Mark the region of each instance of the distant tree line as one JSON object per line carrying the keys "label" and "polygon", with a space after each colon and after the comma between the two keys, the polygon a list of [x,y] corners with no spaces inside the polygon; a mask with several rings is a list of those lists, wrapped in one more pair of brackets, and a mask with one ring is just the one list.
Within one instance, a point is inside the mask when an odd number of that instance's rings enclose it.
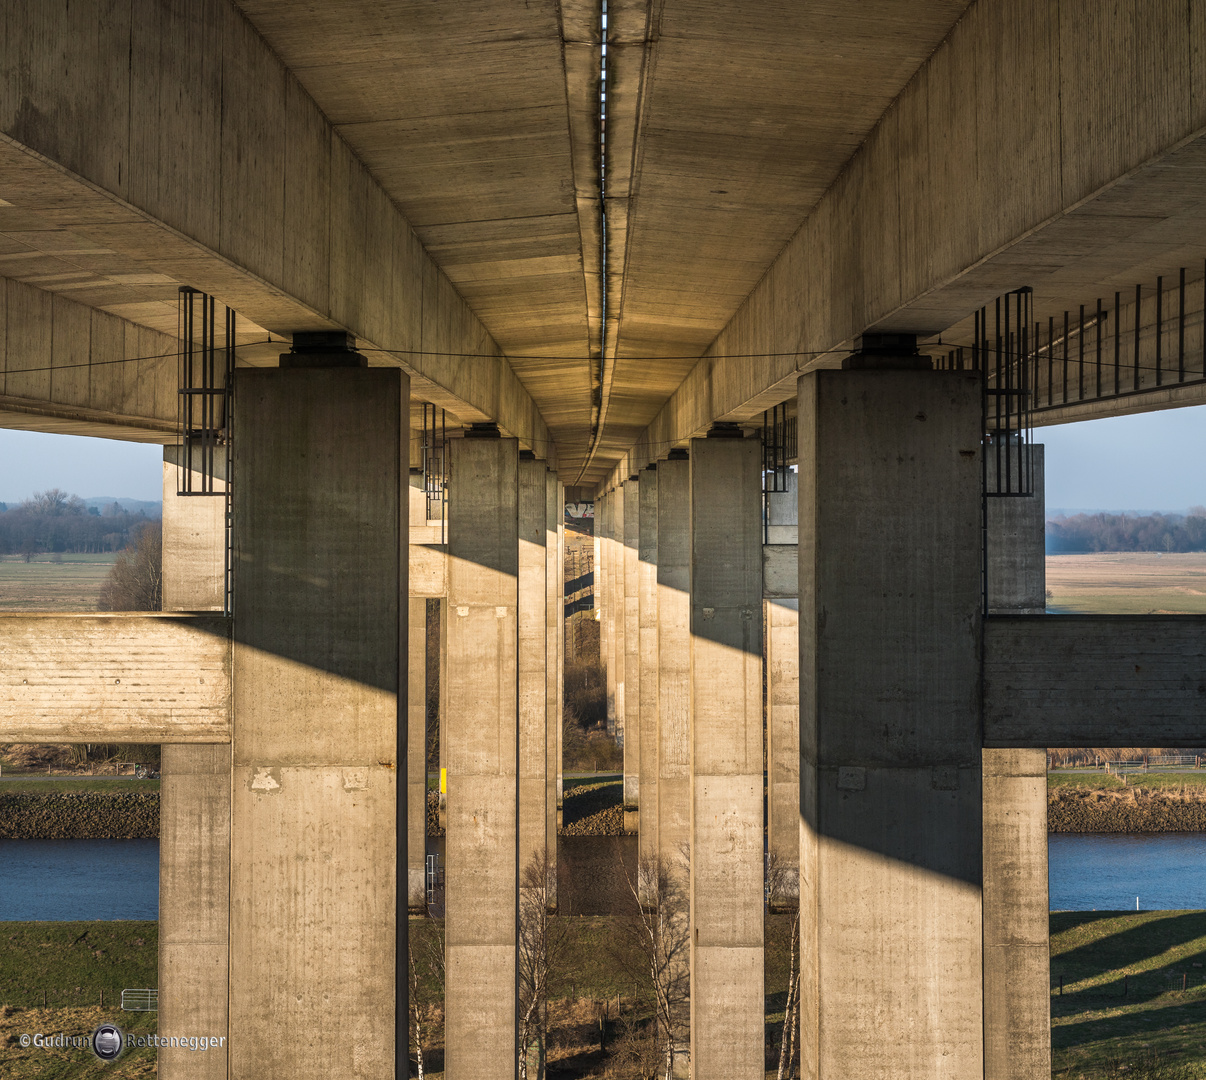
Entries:
{"label": "distant tree line", "polygon": [[43,553],[100,553],[122,550],[131,544],[137,534],[150,520],[144,512],[130,513],[116,502],[105,508],[87,507],[79,497],[55,488],[34,495],[16,506],[10,507],[0,504],[0,554],[19,554],[28,559]]}
{"label": "distant tree line", "polygon": [[1057,518],[1046,522],[1046,549],[1048,554],[1102,552],[1185,552],[1206,550],[1206,507],[1197,506],[1190,509],[1187,514],[1159,514],[1143,515],[1096,513]]}

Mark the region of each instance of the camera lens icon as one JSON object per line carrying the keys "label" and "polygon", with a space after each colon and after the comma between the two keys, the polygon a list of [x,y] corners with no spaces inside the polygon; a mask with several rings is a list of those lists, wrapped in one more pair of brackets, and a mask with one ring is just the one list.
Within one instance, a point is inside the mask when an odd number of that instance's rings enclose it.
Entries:
{"label": "camera lens icon", "polygon": [[114,1061],[122,1054],[124,1047],[124,1036],[122,1030],[117,1026],[111,1023],[103,1023],[94,1030],[91,1037],[91,1045],[94,1055],[99,1059],[106,1062]]}

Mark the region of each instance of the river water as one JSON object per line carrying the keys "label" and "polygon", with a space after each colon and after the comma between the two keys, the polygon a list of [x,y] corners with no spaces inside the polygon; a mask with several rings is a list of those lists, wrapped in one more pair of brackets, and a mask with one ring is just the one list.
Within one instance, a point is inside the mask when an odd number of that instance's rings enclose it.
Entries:
{"label": "river water", "polygon": [[[137,840],[0,840],[0,921],[61,920],[158,919],[158,840]],[[1054,910],[1135,910],[1136,896],[1142,910],[1179,909],[1206,909],[1206,832],[1138,835],[1092,834],[1054,834],[1049,837],[1049,905]]]}
{"label": "river water", "polygon": [[159,843],[157,839],[125,840],[0,840],[0,921],[157,920]]}
{"label": "river water", "polygon": [[1206,909],[1206,833],[1168,833],[1164,834],[1054,834],[1049,837],[1049,907],[1054,910],[1135,910],[1136,897],[1141,910]]}

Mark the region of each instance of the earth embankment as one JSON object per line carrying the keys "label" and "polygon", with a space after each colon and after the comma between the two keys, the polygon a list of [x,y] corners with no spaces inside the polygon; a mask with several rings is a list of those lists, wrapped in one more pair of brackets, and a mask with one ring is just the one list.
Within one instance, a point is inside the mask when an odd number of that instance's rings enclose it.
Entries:
{"label": "earth embankment", "polygon": [[1137,786],[1119,790],[1053,789],[1048,796],[1048,831],[1054,833],[1149,833],[1206,831],[1206,792],[1195,787],[1189,790],[1146,790]]}
{"label": "earth embankment", "polygon": [[137,793],[121,792],[6,793],[0,794],[0,839],[138,839],[159,837],[160,801],[158,792]]}

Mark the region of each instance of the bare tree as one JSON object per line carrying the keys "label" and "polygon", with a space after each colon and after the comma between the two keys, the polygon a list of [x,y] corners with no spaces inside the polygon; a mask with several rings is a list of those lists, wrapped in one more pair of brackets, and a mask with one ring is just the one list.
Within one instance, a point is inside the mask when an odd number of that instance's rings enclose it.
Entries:
{"label": "bare tree", "polygon": [[417,1075],[421,1080],[425,1075],[423,1050],[425,1039],[425,1030],[434,1027],[438,1011],[444,1002],[445,972],[445,944],[442,920],[432,920],[429,924],[434,933],[424,934],[421,941],[415,940],[420,936],[413,933],[408,935],[409,1001],[412,1042],[417,1062]]}
{"label": "bare tree", "polygon": [[555,893],[555,867],[551,863],[544,848],[533,853],[520,875],[518,949],[518,1043],[520,1080],[543,1080],[545,1073],[548,992],[550,976],[558,967],[564,950],[565,936],[562,925],[550,915],[550,905]]}
{"label": "bare tree", "polygon": [[160,521],[152,521],[145,524],[135,533],[131,544],[118,555],[101,590],[98,606],[100,611],[147,611],[160,610],[162,606],[162,538]]}
{"label": "bare tree", "polygon": [[665,1080],[674,1080],[676,1066],[685,1062],[689,1044],[690,974],[689,968],[690,918],[688,883],[690,858],[684,850],[671,863],[654,856],[640,859],[636,881],[624,871],[634,902],[635,913],[630,924],[645,965],[645,971],[652,989]]}
{"label": "bare tree", "polygon": [[772,853],[767,856],[766,871],[766,882],[768,905],[772,910],[785,911],[789,914],[789,960],[788,983],[778,1069],[777,1080],[785,1080],[794,1073],[800,999],[801,975],[798,962],[799,952],[800,909],[799,904],[799,869],[781,861],[776,854]]}
{"label": "bare tree", "polygon": [[69,494],[56,487],[42,492],[35,492],[32,497],[21,504],[22,508],[33,513],[54,516],[60,516],[66,513],[82,513],[85,509],[85,504],[78,496]]}

